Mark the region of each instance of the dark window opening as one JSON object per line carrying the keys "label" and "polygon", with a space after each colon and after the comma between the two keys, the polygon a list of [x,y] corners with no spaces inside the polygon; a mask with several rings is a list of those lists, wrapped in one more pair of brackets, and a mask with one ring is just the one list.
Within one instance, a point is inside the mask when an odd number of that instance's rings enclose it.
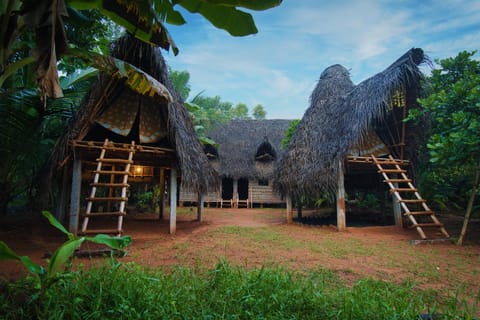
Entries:
{"label": "dark window opening", "polygon": [[269,184],[269,180],[267,179],[259,179],[258,181],[258,185],[261,186],[268,186]]}

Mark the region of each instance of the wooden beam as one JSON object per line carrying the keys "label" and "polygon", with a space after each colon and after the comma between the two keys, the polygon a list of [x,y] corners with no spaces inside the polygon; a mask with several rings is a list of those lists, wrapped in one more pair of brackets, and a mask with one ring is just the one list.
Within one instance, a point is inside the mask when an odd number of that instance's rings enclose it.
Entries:
{"label": "wooden beam", "polygon": [[197,220],[200,222],[202,222],[203,218],[204,198],[204,195],[200,193],[198,194],[197,209]]}
{"label": "wooden beam", "polygon": [[74,234],[77,235],[79,219],[80,207],[81,186],[82,174],[82,164],[79,159],[75,159],[73,163],[72,182],[71,192],[70,199],[69,222],[69,231]]}
{"label": "wooden beam", "polygon": [[292,197],[291,195],[287,195],[286,198],[287,216],[287,223],[290,224],[293,222],[293,212]]}
{"label": "wooden beam", "polygon": [[176,215],[177,193],[177,172],[176,168],[172,167],[170,171],[170,224],[169,233],[173,235],[176,233]]}
{"label": "wooden beam", "polygon": [[338,172],[337,189],[336,199],[337,205],[337,227],[338,231],[344,231],[346,228],[346,211],[345,192],[344,181],[343,162],[340,160]]}

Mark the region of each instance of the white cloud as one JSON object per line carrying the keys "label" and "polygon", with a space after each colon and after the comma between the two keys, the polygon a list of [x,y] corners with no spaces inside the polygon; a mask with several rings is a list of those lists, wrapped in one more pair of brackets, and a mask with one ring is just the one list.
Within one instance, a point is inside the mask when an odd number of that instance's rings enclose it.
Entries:
{"label": "white cloud", "polygon": [[445,58],[454,55],[460,51],[477,49],[480,38],[480,1],[450,0],[430,2],[418,2],[414,0],[393,1],[378,1],[370,0],[354,1],[342,0],[328,3],[316,0],[285,0],[280,7],[262,12],[253,12],[260,34],[236,39],[195,16],[190,24],[177,29],[172,33],[181,50],[180,56],[167,58],[170,65],[176,70],[188,70],[191,76],[192,94],[205,90],[205,94],[210,96],[219,95],[222,99],[233,103],[244,102],[251,108],[260,103],[266,108],[268,118],[298,118],[302,116],[311,93],[321,72],[330,65],[339,63],[351,70],[352,78],[356,83],[381,71],[411,47],[421,47],[434,58]]}

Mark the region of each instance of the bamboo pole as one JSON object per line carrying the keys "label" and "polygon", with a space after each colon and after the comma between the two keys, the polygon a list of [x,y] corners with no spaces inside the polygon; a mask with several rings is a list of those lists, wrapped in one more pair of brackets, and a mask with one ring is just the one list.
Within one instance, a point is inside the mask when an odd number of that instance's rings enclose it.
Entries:
{"label": "bamboo pole", "polygon": [[344,181],[343,162],[340,160],[338,169],[337,192],[336,196],[337,198],[337,227],[338,231],[344,231],[346,228],[346,213],[345,192]]}
{"label": "bamboo pole", "polygon": [[169,233],[173,235],[176,233],[176,215],[177,193],[177,172],[176,168],[172,167],[170,173],[170,218]]}

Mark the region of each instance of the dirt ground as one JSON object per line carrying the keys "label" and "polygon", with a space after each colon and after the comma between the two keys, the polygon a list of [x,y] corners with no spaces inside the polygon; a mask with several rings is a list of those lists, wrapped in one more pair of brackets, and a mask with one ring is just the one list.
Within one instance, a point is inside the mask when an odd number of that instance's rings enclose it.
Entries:
{"label": "dirt ground", "polygon": [[[412,280],[427,288],[455,290],[461,287],[474,297],[479,297],[480,290],[480,220],[471,221],[467,245],[460,247],[448,242],[429,244],[411,245],[410,240],[420,239],[415,230],[392,226],[382,227],[350,227],[344,232],[337,232],[333,226],[309,226],[297,224],[286,224],[284,209],[226,209],[206,208],[202,222],[196,221],[196,211],[192,208],[181,208],[177,216],[177,231],[175,235],[168,235],[169,226],[168,213],[165,220],[158,220],[155,216],[146,214],[127,217],[124,223],[125,235],[130,235],[134,241],[127,249],[127,256],[118,259],[123,262],[133,262],[151,268],[169,268],[175,265],[194,267],[212,267],[222,258],[233,264],[251,268],[267,265],[302,271],[325,268],[335,271],[347,284],[366,276],[396,282]],[[33,224],[0,225],[0,239],[7,243],[18,254],[30,256],[34,261],[41,262],[46,254],[51,253],[65,240],[65,236],[46,223]],[[0,278],[15,279],[26,273],[22,265],[13,261],[0,261]],[[444,215],[439,217],[453,237],[458,236],[462,222],[461,218]],[[103,263],[103,259],[77,258],[73,265],[88,265]],[[81,248],[86,251],[88,245]]]}

